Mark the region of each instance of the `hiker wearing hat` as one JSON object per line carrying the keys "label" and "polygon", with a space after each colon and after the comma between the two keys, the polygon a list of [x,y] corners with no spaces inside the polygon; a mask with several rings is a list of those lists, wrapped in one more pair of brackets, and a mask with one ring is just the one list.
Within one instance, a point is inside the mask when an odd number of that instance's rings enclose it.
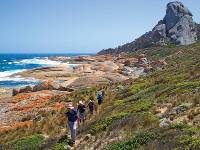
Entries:
{"label": "hiker wearing hat", "polygon": [[77,123],[78,115],[77,117],[77,112],[76,110],[70,102],[67,106],[68,110],[66,113],[66,115],[68,118],[68,125],[70,129],[71,135],[71,139],[73,143],[74,144],[75,144],[76,136]]}
{"label": "hiker wearing hat", "polygon": [[79,101],[78,105],[78,109],[77,109],[79,116],[79,121],[80,123],[83,122],[83,124],[86,118],[86,108],[83,102],[84,101]]}

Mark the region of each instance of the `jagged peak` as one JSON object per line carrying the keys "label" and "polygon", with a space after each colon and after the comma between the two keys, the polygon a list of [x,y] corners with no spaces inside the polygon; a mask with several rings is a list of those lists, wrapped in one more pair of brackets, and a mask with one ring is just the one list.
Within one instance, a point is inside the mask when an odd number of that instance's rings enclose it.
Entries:
{"label": "jagged peak", "polygon": [[193,20],[191,11],[179,1],[172,1],[174,2],[169,2],[167,5],[166,14],[164,18],[158,22],[158,23],[152,30],[152,31],[147,32],[143,35],[133,41],[113,49],[103,49],[105,50],[99,52],[98,54],[111,54],[125,52],[130,52],[135,51],[139,49],[146,48],[152,46],[156,46],[161,45],[159,46],[165,45],[170,42],[171,44],[171,42],[177,45],[188,45],[196,42],[197,38],[197,33],[196,26]]}
{"label": "jagged peak", "polygon": [[172,1],[174,2],[169,2],[167,5],[167,14],[168,12],[168,11],[172,11],[175,15],[180,14],[193,16],[190,10],[185,6],[184,5],[182,2],[178,1]]}

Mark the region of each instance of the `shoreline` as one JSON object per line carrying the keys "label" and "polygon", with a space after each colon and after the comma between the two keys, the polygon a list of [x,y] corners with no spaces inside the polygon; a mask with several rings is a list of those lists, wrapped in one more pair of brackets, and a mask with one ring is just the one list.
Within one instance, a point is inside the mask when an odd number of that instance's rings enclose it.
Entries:
{"label": "shoreline", "polygon": [[[68,97],[68,95],[74,91],[80,90],[84,88],[89,88],[96,87],[102,85],[122,82],[131,78],[133,79],[139,77],[136,70],[134,73],[134,67],[131,73],[125,65],[126,60],[129,59],[134,64],[138,62],[140,58],[125,58],[121,56],[113,56],[104,55],[100,56],[85,56],[73,58],[67,59],[61,62],[69,62],[69,63],[62,63],[58,65],[54,66],[45,67],[41,67],[28,70],[11,75],[14,76],[19,76],[23,78],[33,78],[37,80],[44,81],[40,84],[32,87],[30,86],[18,88],[17,89],[11,88],[4,88],[6,89],[0,87],[0,91],[5,92],[4,94],[0,96],[0,106],[2,111],[0,111],[0,130],[9,130],[14,128],[12,125],[13,122],[17,124],[24,122],[22,120],[33,121],[35,116],[37,116],[40,111],[47,111],[57,109],[55,110],[65,107],[65,104],[60,102],[52,103],[51,102],[54,98],[63,97]],[[72,62],[79,65],[70,68],[70,62]]]}

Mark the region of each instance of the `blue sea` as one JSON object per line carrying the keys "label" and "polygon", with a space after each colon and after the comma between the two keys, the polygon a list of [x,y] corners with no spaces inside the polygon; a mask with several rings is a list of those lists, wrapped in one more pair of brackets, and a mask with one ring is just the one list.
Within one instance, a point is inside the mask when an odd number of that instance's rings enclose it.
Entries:
{"label": "blue sea", "polygon": [[54,66],[61,62],[53,61],[49,60],[48,57],[53,56],[71,56],[69,57],[84,55],[92,55],[90,54],[0,54],[0,87],[16,87],[20,86],[33,85],[38,84],[38,82],[40,82],[35,79],[26,79],[20,76],[12,76],[16,73],[35,68],[41,67]]}

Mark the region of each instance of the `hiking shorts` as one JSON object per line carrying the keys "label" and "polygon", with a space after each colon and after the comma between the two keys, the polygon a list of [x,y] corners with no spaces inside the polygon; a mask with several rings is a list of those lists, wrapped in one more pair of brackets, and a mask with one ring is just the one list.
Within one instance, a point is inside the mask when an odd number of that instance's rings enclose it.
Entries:
{"label": "hiking shorts", "polygon": [[86,116],[85,112],[83,113],[79,113],[79,117],[81,120],[85,120]]}

